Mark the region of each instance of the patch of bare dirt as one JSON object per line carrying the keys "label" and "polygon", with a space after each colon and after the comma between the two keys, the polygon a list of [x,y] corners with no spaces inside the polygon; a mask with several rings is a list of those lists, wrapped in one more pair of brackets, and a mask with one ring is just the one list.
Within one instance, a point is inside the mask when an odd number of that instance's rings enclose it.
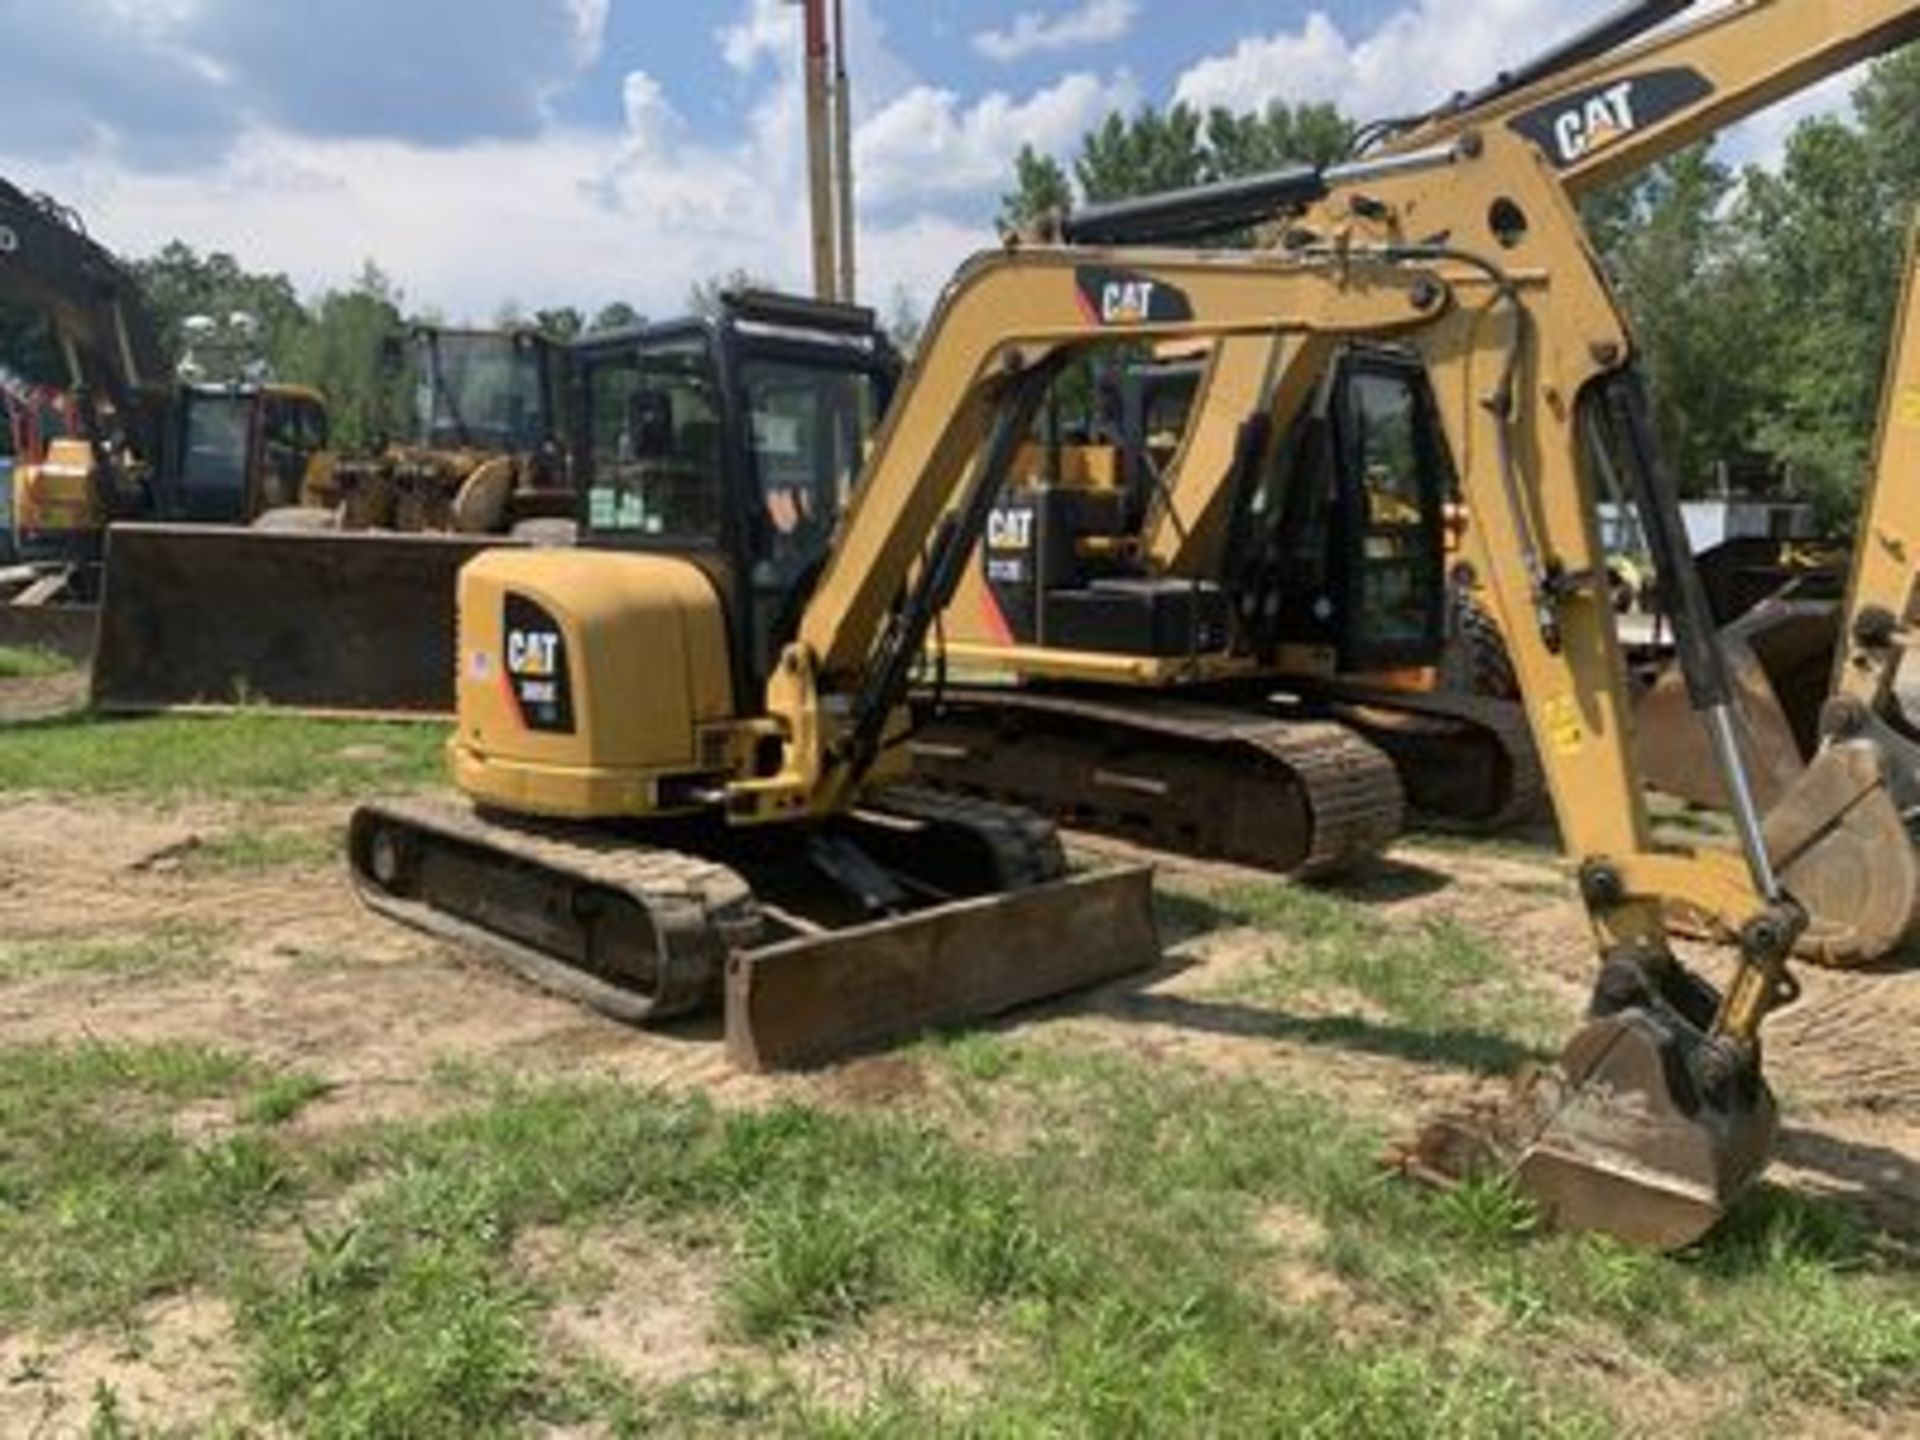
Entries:
{"label": "patch of bare dirt", "polygon": [[23,723],[51,719],[68,714],[82,707],[87,700],[88,680],[84,671],[68,671],[42,677],[0,678],[0,724]]}
{"label": "patch of bare dirt", "polygon": [[0,1435],[24,1437],[84,1436],[109,1391],[115,1414],[129,1430],[151,1424],[184,1433],[204,1433],[220,1423],[245,1420],[241,1361],[232,1336],[232,1314],[223,1302],[189,1295],[168,1300],[147,1308],[126,1331],[109,1335],[93,1333],[49,1339],[32,1335],[0,1336]]}
{"label": "patch of bare dirt", "polygon": [[[715,1369],[730,1357],[717,1335],[719,1323],[718,1278],[712,1259],[692,1254],[656,1236],[620,1232],[581,1236],[565,1231],[540,1230],[522,1236],[515,1244],[515,1258],[537,1282],[552,1286],[564,1297],[548,1312],[545,1323],[551,1340],[564,1352],[593,1356],[643,1392],[665,1388]],[[582,1291],[591,1298],[572,1298],[568,1293]]]}
{"label": "patch of bare dirt", "polygon": [[[779,1086],[728,1070],[712,1024],[645,1032],[623,1026],[532,988],[491,965],[367,912],[352,896],[342,864],[223,870],[168,863],[232,824],[262,822],[260,807],[191,806],[162,813],[130,802],[35,800],[12,805],[0,834],[0,933],[21,937],[123,937],[163,925],[205,926],[219,963],[147,978],[55,974],[0,986],[0,1044],[34,1040],[175,1041],[217,1045],[318,1074],[336,1087],[301,1113],[299,1125],[320,1128],[421,1113],[459,1100],[445,1081],[443,1060],[535,1073],[614,1077],[673,1090],[700,1090],[741,1103],[758,1103]],[[344,825],[345,807],[305,804],[267,813],[274,827],[309,826],[331,833]]]}
{"label": "patch of bare dirt", "polygon": [[721,1369],[755,1372],[784,1380],[822,1403],[854,1409],[891,1384],[905,1384],[928,1396],[968,1393],[982,1385],[1000,1349],[989,1334],[882,1314],[859,1328],[774,1353],[726,1338],[721,1302],[719,1256],[688,1250],[657,1234],[617,1230],[586,1233],[539,1229],[519,1238],[514,1257],[532,1279],[561,1295],[544,1320],[550,1341],[563,1353],[594,1358],[641,1391],[658,1391]]}
{"label": "patch of bare dirt", "polygon": [[[193,862],[195,848],[237,824],[338,832],[346,807],[302,800],[282,807],[211,805],[158,810],[127,801],[30,799],[10,805],[0,833],[0,933],[15,936],[124,937],[161,924],[205,926],[218,963],[154,976],[46,975],[0,985],[0,1045],[34,1039],[210,1042],[314,1073],[333,1084],[294,1124],[318,1130],[433,1111],[462,1100],[441,1061],[552,1076],[608,1077],[750,1107],[784,1095],[847,1107],[941,1106],[922,1063],[910,1055],[869,1058],[814,1076],[770,1080],[729,1071],[712,1021],[648,1031],[620,1025],[530,987],[490,964],[364,911],[335,863],[230,870]],[[1345,996],[1303,995],[1253,1006],[1219,998],[1286,937],[1233,927],[1186,936],[1158,972],[1015,1017],[1011,1024],[1233,1074],[1260,1074],[1392,1119],[1455,1106],[1485,1083]],[[1832,974],[1802,968],[1807,998],[1770,1025],[1769,1063],[1791,1127],[1781,1174],[1853,1200],[1905,1233],[1920,1235],[1920,1046],[1920,973]],[[1555,850],[1412,843],[1342,888],[1392,923],[1450,919],[1517,959],[1571,1032],[1584,1006],[1593,971],[1592,942],[1571,882]],[[1163,866],[1177,891],[1189,894],[1271,878],[1229,866],[1177,862]],[[1711,974],[1724,974],[1725,953],[1692,945],[1685,950]]]}

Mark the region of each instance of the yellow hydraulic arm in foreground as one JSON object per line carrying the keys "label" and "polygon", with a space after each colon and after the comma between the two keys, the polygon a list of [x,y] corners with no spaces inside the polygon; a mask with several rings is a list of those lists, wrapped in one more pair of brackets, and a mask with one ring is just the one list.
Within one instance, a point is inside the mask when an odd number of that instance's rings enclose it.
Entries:
{"label": "yellow hydraulic arm in foreground", "polygon": [[[1741,865],[1655,847],[1633,763],[1625,672],[1615,637],[1597,528],[1596,484],[1588,457],[1604,435],[1678,518],[1631,365],[1629,337],[1558,176],[1524,137],[1498,129],[1380,166],[1366,204],[1292,249],[1257,254],[1031,246],[974,261],[949,288],[879,437],[797,634],[768,685],[766,713],[784,747],[778,773],[729,785],[729,813],[743,822],[845,808],[887,765],[907,676],[974,545],[1049,382],[1067,359],[1106,344],[1284,334],[1318,343],[1384,338],[1417,355],[1430,375],[1448,448],[1475,520],[1476,555],[1514,640],[1534,735],[1549,761],[1568,846],[1583,862],[1583,889],[1604,965],[1594,1024],[1570,1047],[1552,1116],[1578,1116],[1584,1154],[1542,1141],[1525,1147],[1521,1167],[1534,1191],[1563,1219],[1670,1245],[1696,1237],[1765,1160],[1773,1114],[1758,1067],[1760,1023],[1792,991],[1785,958],[1803,920],[1754,834]],[[1739,926],[1743,963],[1724,1001],[1690,978],[1667,951],[1662,897],[1684,889]],[[1638,1129],[1628,1136],[1613,1108],[1630,1095]],[[1688,1076],[1683,1096],[1658,1077]],[[1636,1203],[1622,1219],[1623,1185]]]}

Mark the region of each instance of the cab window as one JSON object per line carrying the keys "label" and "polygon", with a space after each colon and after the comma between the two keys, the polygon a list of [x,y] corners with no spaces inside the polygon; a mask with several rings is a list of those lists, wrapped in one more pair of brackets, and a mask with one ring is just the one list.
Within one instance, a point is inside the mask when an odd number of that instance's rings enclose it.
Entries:
{"label": "cab window", "polygon": [[702,346],[651,351],[594,367],[590,373],[588,401],[590,454],[589,525],[595,531],[636,536],[694,539],[711,543],[719,540],[723,507],[722,433],[717,395]]}
{"label": "cab window", "polygon": [[758,558],[771,563],[777,572],[799,573],[822,555],[833,526],[849,501],[864,458],[865,443],[875,421],[877,402],[872,378],[864,373],[813,365],[757,360],[745,365],[743,376],[751,435],[751,455],[760,508]]}
{"label": "cab window", "polygon": [[1348,460],[1360,482],[1352,498],[1358,529],[1358,601],[1361,631],[1375,645],[1420,644],[1430,635],[1443,558],[1436,540],[1433,510],[1438,499],[1421,427],[1422,413],[1418,394],[1409,376],[1363,370],[1355,376],[1349,394]]}

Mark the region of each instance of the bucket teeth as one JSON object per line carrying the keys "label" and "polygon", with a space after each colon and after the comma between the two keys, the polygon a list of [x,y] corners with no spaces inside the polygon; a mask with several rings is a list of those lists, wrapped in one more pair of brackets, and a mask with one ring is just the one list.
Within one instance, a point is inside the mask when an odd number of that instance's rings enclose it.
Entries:
{"label": "bucket teeth", "polygon": [[1747,1068],[1710,1087],[1700,1080],[1703,1037],[1682,1022],[1652,1010],[1636,1010],[1590,1023],[1573,1038],[1556,1066],[1521,1077],[1505,1102],[1437,1116],[1391,1157],[1396,1167],[1421,1180],[1446,1185],[1483,1175],[1505,1176],[1536,1207],[1543,1222],[1559,1230],[1603,1233],[1640,1248],[1671,1252],[1696,1243],[1710,1231],[1766,1164],[1776,1126],[1775,1103],[1764,1081]]}

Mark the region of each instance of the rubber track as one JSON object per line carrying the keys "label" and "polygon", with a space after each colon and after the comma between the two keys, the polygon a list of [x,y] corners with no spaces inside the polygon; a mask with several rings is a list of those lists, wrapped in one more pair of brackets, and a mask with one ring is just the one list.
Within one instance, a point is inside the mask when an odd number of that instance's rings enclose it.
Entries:
{"label": "rubber track", "polygon": [[572,878],[582,889],[615,891],[626,896],[650,917],[672,978],[665,992],[655,997],[581,969],[568,961],[420,902],[391,895],[355,869],[356,890],[370,907],[427,933],[485,950],[534,983],[630,1023],[661,1020],[710,1006],[719,998],[728,953],[758,941],[765,922],[747,881],[728,867],[695,855],[637,845],[619,836],[598,836],[589,828],[542,824],[536,820],[492,821],[462,803],[408,801],[362,807],[353,817],[356,832],[366,815],[399,822],[425,843],[436,835]]}
{"label": "rubber track", "polygon": [[1067,874],[1067,860],[1055,824],[1031,809],[921,786],[902,785],[886,788],[864,803],[863,808],[966,832],[990,845],[1003,889],[1016,890],[1053,882]]}
{"label": "rubber track", "polygon": [[1421,820],[1441,828],[1494,832],[1539,815],[1546,797],[1545,776],[1524,707],[1510,701],[1449,691],[1397,692],[1334,682],[1323,693],[1334,701],[1391,709],[1473,727],[1491,735],[1504,750],[1510,788],[1496,812],[1469,825],[1443,817],[1421,816]]}
{"label": "rubber track", "polygon": [[[954,714],[1025,712],[1132,732],[1143,740],[1165,739],[1202,752],[1208,747],[1250,746],[1278,762],[1301,788],[1312,827],[1301,860],[1289,870],[1306,876],[1341,870],[1385,848],[1402,832],[1405,801],[1395,768],[1385,753],[1350,727],[1337,721],[1270,717],[1241,709],[1157,698],[1146,703],[1122,705],[1093,699],[987,687],[947,690],[943,707]],[[968,789],[992,789],[982,782]]]}

